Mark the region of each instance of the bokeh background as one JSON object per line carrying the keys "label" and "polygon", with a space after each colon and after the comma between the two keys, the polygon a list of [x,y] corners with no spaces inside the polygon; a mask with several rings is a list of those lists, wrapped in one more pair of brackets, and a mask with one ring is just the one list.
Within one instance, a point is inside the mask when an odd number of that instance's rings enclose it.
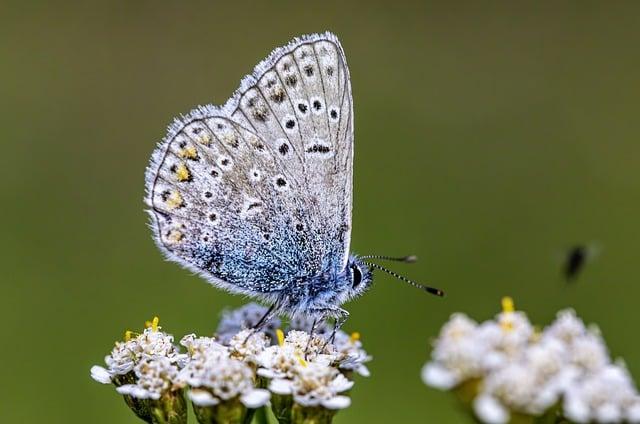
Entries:
{"label": "bokeh background", "polygon": [[[351,408],[338,414],[336,423],[395,422],[464,422],[451,396],[423,386],[418,374],[429,353],[429,341],[452,312],[461,311],[485,320],[498,311],[500,298],[509,293],[537,324],[549,323],[558,309],[573,306],[586,321],[599,323],[613,356],[624,356],[633,375],[640,379],[639,297],[640,135],[640,2],[522,2],[512,3],[392,2],[208,2],[128,1],[106,2],[3,2],[0,6],[0,115],[2,216],[0,326],[3,335],[0,353],[0,421],[18,423],[137,423],[114,390],[91,381],[88,368],[100,362],[125,329],[140,328],[144,321],[157,313],[165,330],[176,334],[212,332],[222,308],[240,305],[244,300],[223,293],[162,258],[152,242],[143,209],[143,174],[149,155],[172,117],[202,103],[223,103],[253,66],[275,47],[302,33],[331,30],[340,36],[350,63],[355,102],[356,146],[353,249],[360,253],[417,254],[422,260],[414,265],[395,265],[393,269],[446,290],[446,299],[432,298],[382,274],[369,294],[347,307],[353,314],[345,329],[361,331],[366,349],[374,356],[371,378],[357,381]],[[571,287],[559,277],[562,254],[571,244],[596,241],[603,250]]]}

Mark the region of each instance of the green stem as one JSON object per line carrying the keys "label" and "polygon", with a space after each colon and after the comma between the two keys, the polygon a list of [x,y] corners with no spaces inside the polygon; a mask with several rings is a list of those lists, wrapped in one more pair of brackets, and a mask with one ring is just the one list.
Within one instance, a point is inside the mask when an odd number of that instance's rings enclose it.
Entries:
{"label": "green stem", "polygon": [[269,420],[268,420],[266,407],[261,407],[255,411],[255,417],[254,424],[269,424]]}

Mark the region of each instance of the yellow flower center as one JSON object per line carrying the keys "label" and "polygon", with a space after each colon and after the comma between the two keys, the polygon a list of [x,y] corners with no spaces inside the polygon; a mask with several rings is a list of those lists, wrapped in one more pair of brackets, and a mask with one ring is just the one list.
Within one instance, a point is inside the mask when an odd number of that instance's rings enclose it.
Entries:
{"label": "yellow flower center", "polygon": [[503,297],[501,302],[502,304],[503,315],[500,321],[501,328],[505,331],[510,331],[514,329],[514,324],[512,319],[512,315],[515,310],[513,299],[510,297],[506,296]]}
{"label": "yellow flower center", "polygon": [[159,327],[159,317],[156,316],[155,315],[151,321],[145,321],[145,328],[151,328],[154,332],[158,331]]}
{"label": "yellow flower center", "polygon": [[514,326],[512,321],[508,319],[504,319],[506,320],[502,320],[500,324],[502,329],[505,331],[509,331],[513,330]]}
{"label": "yellow flower center", "polygon": [[280,329],[276,329],[276,333],[279,347],[284,345],[284,332]]}
{"label": "yellow flower center", "polygon": [[508,296],[504,296],[506,297],[503,297],[501,302],[502,304],[502,309],[504,313],[511,313],[515,311],[514,303],[512,298]]}
{"label": "yellow flower center", "polygon": [[361,336],[359,332],[353,332],[352,334],[351,332],[350,339],[351,343],[354,343],[360,340]]}

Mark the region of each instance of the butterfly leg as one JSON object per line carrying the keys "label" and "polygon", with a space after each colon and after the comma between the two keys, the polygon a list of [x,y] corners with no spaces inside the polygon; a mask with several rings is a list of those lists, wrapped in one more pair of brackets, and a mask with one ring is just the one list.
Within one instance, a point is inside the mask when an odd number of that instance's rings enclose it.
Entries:
{"label": "butterfly leg", "polygon": [[277,306],[277,302],[271,305],[267,311],[258,321],[251,329],[249,334],[244,341],[243,344],[246,344],[249,339],[255,334],[263,329],[266,324],[276,315],[278,311]]}
{"label": "butterfly leg", "polygon": [[313,339],[313,333],[314,333],[316,329],[316,325],[318,322],[318,318],[314,318],[313,320],[313,324],[311,324],[311,331],[309,331],[309,340],[307,340],[307,345],[304,349],[304,358],[306,361],[308,354],[309,356],[309,346],[311,346],[311,339]]}
{"label": "butterfly leg", "polygon": [[308,353],[312,338],[313,338],[314,334],[314,333],[318,319],[316,318],[314,318],[307,343],[305,349],[304,353],[305,355],[305,360],[307,360]]}
{"label": "butterfly leg", "polygon": [[335,319],[334,327],[329,338],[325,342],[323,349],[330,343],[334,342],[337,331],[339,331],[342,326],[346,321],[349,316],[349,312],[347,310],[340,308],[331,308],[326,311],[326,316],[333,316]]}
{"label": "butterfly leg", "polygon": [[340,309],[341,314],[335,318],[335,324],[333,330],[329,339],[330,343],[334,343],[336,334],[341,328],[346,321],[349,316],[349,312],[343,309]]}

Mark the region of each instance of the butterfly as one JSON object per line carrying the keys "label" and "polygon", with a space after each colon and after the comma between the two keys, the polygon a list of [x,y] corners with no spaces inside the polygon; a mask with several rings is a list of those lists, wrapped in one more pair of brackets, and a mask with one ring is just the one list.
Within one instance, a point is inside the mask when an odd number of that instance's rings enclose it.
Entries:
{"label": "butterfly", "polygon": [[[240,86],[223,106],[202,106],[175,120],[153,153],[146,174],[146,201],[156,244],[167,258],[202,276],[216,287],[259,300],[272,306],[257,327],[279,314],[294,316],[302,314],[323,320],[332,317],[338,326],[349,316],[341,304],[362,294],[372,285],[372,269],[387,269],[365,261],[370,258],[393,259],[384,257],[359,257],[349,253],[352,222],[354,136],[353,103],[349,70],[342,46],[334,33],[303,35],[274,50],[241,80]],[[435,294],[442,294],[439,290],[419,286]]]}

